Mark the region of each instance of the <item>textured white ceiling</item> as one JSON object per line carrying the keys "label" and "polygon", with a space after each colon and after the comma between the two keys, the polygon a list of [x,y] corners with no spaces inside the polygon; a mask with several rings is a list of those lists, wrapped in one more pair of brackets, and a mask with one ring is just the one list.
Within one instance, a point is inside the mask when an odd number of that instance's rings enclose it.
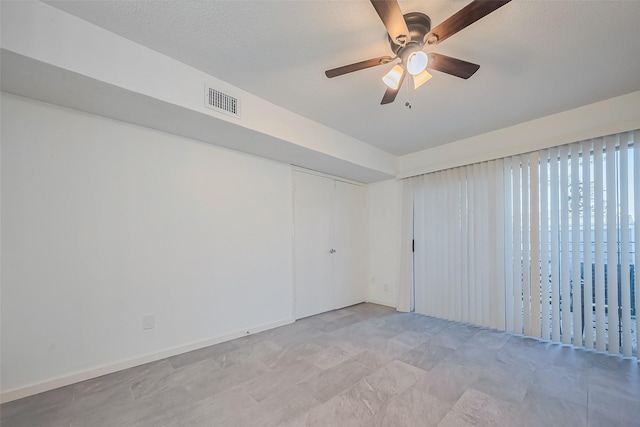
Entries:
{"label": "textured white ceiling", "polygon": [[[443,42],[433,51],[480,64],[480,70],[467,81],[433,71],[434,77],[417,91],[403,88],[394,104],[379,106],[385,87],[380,79],[390,66],[381,66],[332,79],[324,77],[324,70],[390,53],[383,26],[369,1],[312,0],[308,1],[183,1],[54,1],[49,4],[208,73],[269,101],[387,151],[402,155],[624,94],[640,90],[640,1],[514,1]],[[468,1],[429,1],[399,0],[403,13],[418,11],[430,15],[434,27],[464,6]]]}

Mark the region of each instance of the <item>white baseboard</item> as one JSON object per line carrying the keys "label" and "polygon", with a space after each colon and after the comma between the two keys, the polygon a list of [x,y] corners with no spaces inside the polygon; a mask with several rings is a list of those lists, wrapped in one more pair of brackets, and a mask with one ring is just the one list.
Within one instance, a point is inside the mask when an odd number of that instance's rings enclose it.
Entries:
{"label": "white baseboard", "polygon": [[373,299],[367,299],[367,301],[365,302],[376,304],[390,307],[395,308],[397,308],[395,302],[384,301]]}
{"label": "white baseboard", "polygon": [[2,392],[0,396],[0,402],[4,403],[30,396],[72,384],[101,376],[184,353],[217,344],[247,335],[247,329],[253,334],[288,324],[293,323],[296,319],[289,318],[256,326],[228,334],[182,345],[152,353],[98,366],[88,369],[74,372],[40,382]]}

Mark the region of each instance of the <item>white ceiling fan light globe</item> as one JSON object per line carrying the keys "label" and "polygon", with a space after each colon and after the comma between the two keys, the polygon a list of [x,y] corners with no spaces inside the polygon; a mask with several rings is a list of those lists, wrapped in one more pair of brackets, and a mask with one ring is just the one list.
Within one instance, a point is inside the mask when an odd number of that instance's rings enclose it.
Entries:
{"label": "white ceiling fan light globe", "polygon": [[407,70],[411,75],[415,75],[419,74],[426,69],[428,62],[428,57],[425,53],[421,51],[417,51],[410,54],[407,59]]}
{"label": "white ceiling fan light globe", "polygon": [[403,70],[402,66],[396,64],[382,79],[386,86],[392,89],[397,89],[399,85],[402,76]]}
{"label": "white ceiling fan light globe", "polygon": [[432,78],[432,75],[425,69],[420,73],[416,75],[413,76],[414,85],[414,89],[417,89],[422,85]]}

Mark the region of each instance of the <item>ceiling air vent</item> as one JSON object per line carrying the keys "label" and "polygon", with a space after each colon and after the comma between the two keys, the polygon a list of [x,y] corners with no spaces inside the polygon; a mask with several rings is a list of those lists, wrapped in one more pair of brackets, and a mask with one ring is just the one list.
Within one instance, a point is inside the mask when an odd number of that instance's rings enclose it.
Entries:
{"label": "ceiling air vent", "polygon": [[205,86],[205,106],[211,109],[233,116],[233,117],[240,118],[240,102],[238,98],[220,91],[207,84]]}

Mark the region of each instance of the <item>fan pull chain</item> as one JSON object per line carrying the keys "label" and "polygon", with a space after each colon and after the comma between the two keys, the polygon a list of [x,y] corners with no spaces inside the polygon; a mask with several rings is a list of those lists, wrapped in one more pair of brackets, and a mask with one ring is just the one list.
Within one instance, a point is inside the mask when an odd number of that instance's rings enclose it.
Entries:
{"label": "fan pull chain", "polygon": [[411,100],[411,91],[409,83],[407,82],[405,86],[406,86],[407,97],[407,101],[405,102],[405,106],[409,109],[413,108],[412,107]]}

